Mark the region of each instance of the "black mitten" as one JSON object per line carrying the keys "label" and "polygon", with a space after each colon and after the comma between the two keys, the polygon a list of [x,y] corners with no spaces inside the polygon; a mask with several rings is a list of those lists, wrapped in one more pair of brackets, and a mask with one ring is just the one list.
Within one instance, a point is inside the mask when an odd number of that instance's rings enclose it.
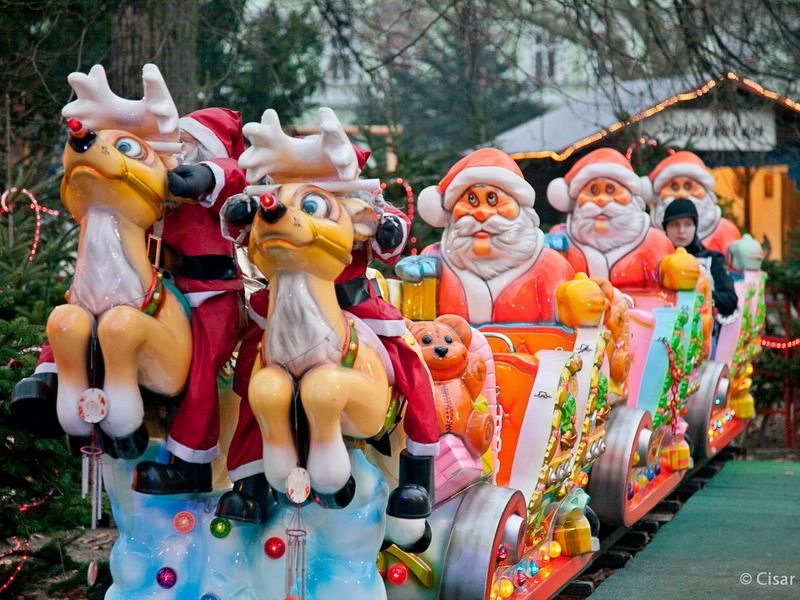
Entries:
{"label": "black mitten", "polygon": [[381,249],[385,251],[395,250],[402,242],[404,235],[404,228],[400,219],[394,215],[385,215],[377,228],[376,235],[376,240]]}
{"label": "black mitten", "polygon": [[171,193],[175,196],[194,199],[198,199],[213,190],[215,185],[215,178],[211,169],[204,165],[180,165],[168,172],[169,188]]}

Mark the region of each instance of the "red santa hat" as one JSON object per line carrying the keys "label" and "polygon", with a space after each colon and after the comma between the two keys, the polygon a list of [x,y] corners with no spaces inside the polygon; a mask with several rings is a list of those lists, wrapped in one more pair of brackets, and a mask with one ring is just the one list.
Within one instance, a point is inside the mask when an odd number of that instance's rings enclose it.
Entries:
{"label": "red santa hat", "polygon": [[422,190],[417,199],[417,211],[426,222],[435,227],[444,227],[447,223],[447,217],[457,200],[468,187],[477,184],[486,184],[498,187],[513,197],[522,207],[533,207],[535,199],[535,191],[525,179],[517,164],[508,154],[493,148],[484,148],[474,152],[455,163],[436,186],[430,186]]}
{"label": "red santa hat", "polygon": [[206,108],[191,113],[179,119],[179,128],[192,136],[207,150],[216,158],[231,158],[238,159],[244,150],[241,115],[238,111],[222,108]]}
{"label": "red santa hat", "polygon": [[557,210],[564,212],[570,212],[574,209],[579,191],[590,181],[599,177],[607,178],[615,181],[630,191],[632,195],[644,198],[650,197],[650,182],[648,178],[638,176],[634,171],[629,161],[619,152],[612,148],[600,148],[591,152],[577,161],[564,177],[555,179],[548,184],[547,195],[549,203]]}
{"label": "red santa hat", "polygon": [[662,188],[672,179],[676,177],[688,177],[697,181],[709,192],[713,191],[716,181],[700,157],[690,151],[680,151],[664,159],[654,168],[649,177],[652,182],[653,198],[657,197]]}

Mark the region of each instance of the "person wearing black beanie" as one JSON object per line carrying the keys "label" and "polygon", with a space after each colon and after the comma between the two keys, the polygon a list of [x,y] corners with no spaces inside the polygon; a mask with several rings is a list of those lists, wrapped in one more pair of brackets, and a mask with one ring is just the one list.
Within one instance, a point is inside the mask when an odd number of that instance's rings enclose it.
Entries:
{"label": "person wearing black beanie", "polygon": [[721,316],[726,317],[734,313],[738,305],[738,300],[732,279],[725,265],[725,259],[721,253],[708,249],[702,244],[697,235],[698,212],[692,200],[679,198],[670,203],[665,210],[663,218],[663,226],[669,239],[677,247],[683,247],[688,252],[693,255],[704,265],[711,275],[712,281],[712,294],[714,305]]}

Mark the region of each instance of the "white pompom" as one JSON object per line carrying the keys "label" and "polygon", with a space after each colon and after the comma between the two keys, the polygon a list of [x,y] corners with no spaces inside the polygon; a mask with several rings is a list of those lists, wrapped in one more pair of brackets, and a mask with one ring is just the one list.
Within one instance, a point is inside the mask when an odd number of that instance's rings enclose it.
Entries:
{"label": "white pompom", "polygon": [[648,176],[640,176],[640,191],[639,196],[643,199],[646,204],[650,205],[655,204],[657,199],[654,191],[652,182]]}
{"label": "white pompom", "polygon": [[442,196],[437,186],[429,186],[421,191],[417,197],[416,206],[417,211],[424,221],[432,226],[441,228],[446,226],[448,214],[443,207]]}
{"label": "white pompom", "polygon": [[569,187],[564,178],[556,178],[549,183],[547,190],[547,197],[548,201],[553,208],[561,212],[568,213],[572,212],[575,206],[575,200],[570,197],[569,192]]}

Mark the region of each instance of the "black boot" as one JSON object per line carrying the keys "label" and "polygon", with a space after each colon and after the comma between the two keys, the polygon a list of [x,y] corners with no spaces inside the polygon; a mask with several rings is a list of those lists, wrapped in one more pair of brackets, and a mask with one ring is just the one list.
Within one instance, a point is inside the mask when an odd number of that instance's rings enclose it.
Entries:
{"label": "black boot", "polygon": [[63,435],[63,431],[58,420],[56,402],[58,379],[57,373],[51,372],[46,372],[32,375],[19,381],[12,390],[10,409],[12,424],[20,429],[28,432],[39,438],[55,438]]}
{"label": "black boot", "polygon": [[163,495],[210,492],[212,488],[212,471],[210,463],[193,463],[187,462],[173,455],[167,464],[158,463],[153,461],[145,461],[138,464],[134,472],[132,489],[138,492],[156,495]]}
{"label": "black boot", "polygon": [[331,509],[342,509],[349,505],[355,495],[356,485],[354,478],[351,475],[348,480],[342,488],[336,492],[329,494],[323,494],[312,490],[312,495],[315,502],[319,504],[322,508]]}
{"label": "black boot", "polygon": [[275,504],[269,484],[263,474],[259,473],[234,482],[233,489],[223,494],[218,502],[215,514],[219,517],[223,517],[234,520],[258,524],[265,523]]}
{"label": "black boot", "polygon": [[390,495],[387,515],[403,518],[424,518],[430,515],[434,501],[434,458],[430,456],[419,456],[411,455],[407,450],[403,450],[400,455],[399,468],[399,481],[398,486]]}
{"label": "black boot", "polygon": [[[434,500],[434,473],[432,456],[416,456],[409,454],[407,450],[403,450],[400,456],[399,483],[398,487],[391,492],[387,504],[386,514],[391,517],[402,519],[426,519],[431,513]],[[401,548],[405,551],[417,553],[426,551],[431,541],[431,532],[430,527],[426,521],[425,533],[422,538],[411,546]]]}

